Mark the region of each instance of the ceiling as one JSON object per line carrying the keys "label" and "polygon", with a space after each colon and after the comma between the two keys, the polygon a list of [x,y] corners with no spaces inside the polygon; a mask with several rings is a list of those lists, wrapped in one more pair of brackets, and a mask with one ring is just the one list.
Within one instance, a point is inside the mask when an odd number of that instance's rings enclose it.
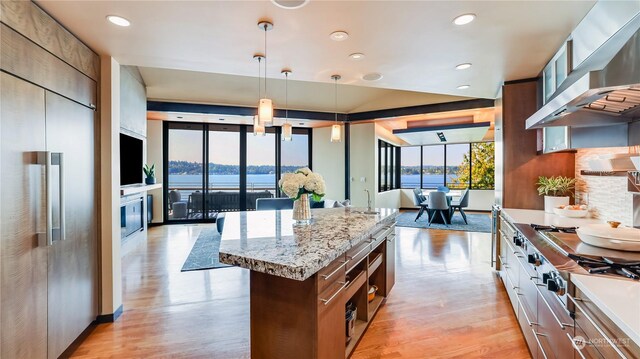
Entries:
{"label": "ceiling", "polygon": [[[268,78],[281,78],[280,71],[283,67],[292,67],[296,81],[331,83],[330,75],[337,72],[343,76],[341,83],[360,86],[494,99],[502,81],[536,76],[555,51],[592,6],[595,1],[332,1],[312,0],[304,7],[294,10],[281,9],[268,0],[256,1],[80,1],[38,1],[39,5],[100,54],[113,56],[122,65],[194,71],[241,76],[255,76],[258,69],[251,55],[263,51],[264,34],[255,26],[260,18],[270,18],[276,26],[268,34]],[[156,77],[147,75],[153,96],[168,96],[168,88],[155,84],[173,76],[190,76],[163,73]],[[126,28],[114,26],[104,19],[109,14],[119,15],[131,20],[131,26]],[[468,25],[458,26],[452,24],[452,18],[464,13],[476,13],[477,19]],[[227,88],[227,97],[246,101],[245,88]],[[348,31],[349,39],[339,42],[330,40],[329,34],[336,30]],[[372,82],[361,80],[362,75],[377,71],[384,76],[381,80]],[[474,63],[469,70],[454,70],[455,65],[467,62]],[[347,56],[355,52],[365,53],[365,57],[357,62]],[[176,85],[174,96],[182,96],[184,89]],[[352,111],[360,107],[355,100],[347,110]],[[458,90],[457,85],[470,84],[470,89]],[[218,95],[214,90],[209,96]]]}
{"label": "ceiling", "polygon": [[[247,106],[256,106],[258,99],[258,78],[254,77],[165,69],[138,67],[146,86],[148,99],[153,100]],[[337,108],[339,113],[349,113],[458,101],[470,99],[465,97],[368,87],[340,84],[338,88],[338,99]],[[288,109],[326,112],[334,112],[336,108],[335,101],[335,84],[329,83],[291,80],[297,75],[293,73],[288,81]],[[267,86],[269,97],[273,99],[276,108],[285,108],[285,80],[281,78],[269,80]],[[253,64],[257,73],[257,62]]]}
{"label": "ceiling", "polygon": [[[222,124],[220,125],[229,124],[253,125],[253,116],[223,115],[219,115],[191,113],[167,112],[147,111],[147,120],[155,120],[177,122],[205,123]],[[291,119],[287,120],[295,127],[304,128],[314,128],[331,126],[334,122],[333,121],[317,120]],[[278,118],[274,118],[273,126],[281,126],[286,121],[282,118]]]}

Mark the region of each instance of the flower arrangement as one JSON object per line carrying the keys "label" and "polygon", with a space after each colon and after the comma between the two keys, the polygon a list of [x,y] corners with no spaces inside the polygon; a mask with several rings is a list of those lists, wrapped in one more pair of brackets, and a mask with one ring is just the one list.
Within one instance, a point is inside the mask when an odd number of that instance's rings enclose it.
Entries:
{"label": "flower arrangement", "polygon": [[320,201],[325,194],[325,183],[323,177],[317,173],[313,173],[309,168],[305,167],[297,170],[293,173],[284,173],[279,182],[279,186],[282,192],[290,198],[296,201],[304,194],[310,194],[315,201]]}

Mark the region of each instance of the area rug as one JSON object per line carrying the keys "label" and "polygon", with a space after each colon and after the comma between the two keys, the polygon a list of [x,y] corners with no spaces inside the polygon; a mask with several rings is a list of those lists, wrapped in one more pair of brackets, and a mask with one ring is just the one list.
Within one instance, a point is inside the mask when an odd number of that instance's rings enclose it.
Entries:
{"label": "area rug", "polygon": [[203,229],[195,243],[181,270],[183,272],[229,267],[231,266],[219,262],[219,250],[221,238],[220,234],[214,229]]}
{"label": "area rug", "polygon": [[466,225],[461,215],[457,211],[452,219],[452,223],[448,225],[433,223],[429,227],[427,213],[425,213],[416,221],[414,221],[418,211],[407,211],[401,213],[397,218],[397,226],[401,227],[422,228],[434,229],[451,230],[474,232],[478,232],[491,233],[491,218],[489,215],[479,214],[466,214],[468,222]]}

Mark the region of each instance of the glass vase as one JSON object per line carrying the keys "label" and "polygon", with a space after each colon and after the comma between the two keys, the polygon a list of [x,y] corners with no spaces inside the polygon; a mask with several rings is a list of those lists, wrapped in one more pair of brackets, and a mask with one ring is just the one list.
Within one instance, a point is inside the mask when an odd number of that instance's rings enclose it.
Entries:
{"label": "glass vase", "polygon": [[297,225],[303,225],[311,223],[311,211],[309,195],[308,193],[301,194],[299,199],[294,201],[293,208],[293,219]]}

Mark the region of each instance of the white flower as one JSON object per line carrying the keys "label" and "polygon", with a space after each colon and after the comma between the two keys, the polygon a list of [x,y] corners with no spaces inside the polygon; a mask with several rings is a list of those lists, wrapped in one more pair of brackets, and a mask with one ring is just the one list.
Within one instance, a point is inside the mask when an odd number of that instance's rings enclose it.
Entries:
{"label": "white flower", "polygon": [[304,184],[304,188],[305,190],[319,195],[323,195],[325,187],[324,182],[322,176],[316,173],[312,173],[308,175],[306,180]]}
{"label": "white flower", "polygon": [[300,168],[296,170],[296,173],[300,173],[306,176],[307,176],[313,172],[307,167],[303,167],[305,168]]}
{"label": "white flower", "polygon": [[284,173],[281,178],[278,184],[280,186],[278,187],[283,187],[284,183],[291,181],[294,176],[294,174],[292,173]]}
{"label": "white flower", "polygon": [[296,183],[292,181],[289,181],[284,183],[281,187],[283,191],[289,198],[293,198],[297,197],[300,188],[297,183]]}

